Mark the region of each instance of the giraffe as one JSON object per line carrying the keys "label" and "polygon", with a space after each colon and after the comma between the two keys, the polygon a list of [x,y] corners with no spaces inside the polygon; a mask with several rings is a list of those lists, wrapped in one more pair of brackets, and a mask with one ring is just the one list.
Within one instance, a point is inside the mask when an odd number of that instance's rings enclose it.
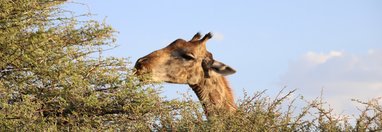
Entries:
{"label": "giraffe", "polygon": [[181,39],[177,39],[167,46],[138,59],[135,65],[136,74],[141,75],[148,75],[149,80],[153,82],[164,82],[180,84],[188,84],[195,93],[202,104],[205,113],[207,117],[213,113],[217,109],[232,112],[236,110],[237,106],[235,105],[232,91],[225,77],[227,75],[234,74],[236,71],[231,67],[213,59],[213,55],[206,49],[206,42],[212,38],[212,34],[208,33],[202,39],[200,33],[196,33],[192,39],[188,41]]}

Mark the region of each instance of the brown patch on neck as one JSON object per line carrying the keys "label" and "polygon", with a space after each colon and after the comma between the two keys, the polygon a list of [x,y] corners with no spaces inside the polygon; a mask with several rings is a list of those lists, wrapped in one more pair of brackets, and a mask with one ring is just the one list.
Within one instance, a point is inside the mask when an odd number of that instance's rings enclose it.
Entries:
{"label": "brown patch on neck", "polygon": [[209,110],[216,109],[222,109],[230,111],[235,111],[238,107],[235,105],[232,91],[228,84],[227,80],[224,76],[218,75],[219,76],[214,75],[216,76],[212,76],[209,78],[205,78],[200,84],[190,85],[189,85],[193,90],[194,91],[201,102],[207,115],[212,112]]}

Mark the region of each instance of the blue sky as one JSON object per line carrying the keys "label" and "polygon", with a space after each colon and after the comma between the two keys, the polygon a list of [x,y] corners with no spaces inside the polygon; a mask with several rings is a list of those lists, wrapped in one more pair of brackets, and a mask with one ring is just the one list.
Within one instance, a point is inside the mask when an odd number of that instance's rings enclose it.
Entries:
{"label": "blue sky", "polygon": [[[324,89],[324,98],[340,112],[353,111],[346,109],[355,104],[350,102],[350,98],[368,99],[382,95],[382,0],[290,0],[286,1],[276,0],[244,0],[230,1],[226,0],[214,1],[195,0],[191,1],[174,1],[166,0],[160,1],[88,0],[74,0],[85,5],[69,3],[64,6],[79,13],[91,12],[97,14],[94,19],[105,21],[119,31],[117,39],[118,48],[105,53],[110,56],[125,57],[130,57],[130,61],[134,63],[136,59],[165,46],[177,38],[189,39],[197,32],[206,33],[212,31],[216,37],[208,43],[207,47],[214,55],[215,59],[225,63],[236,69],[237,73],[229,77],[231,85],[235,92],[236,99],[240,99],[243,95],[243,89],[251,93],[268,89],[267,94],[273,95],[285,86],[289,89],[298,89],[297,93],[312,98],[320,96],[320,90]],[[191,90],[186,85],[173,85],[165,84],[162,95],[171,99],[180,97],[177,91],[183,92]]]}

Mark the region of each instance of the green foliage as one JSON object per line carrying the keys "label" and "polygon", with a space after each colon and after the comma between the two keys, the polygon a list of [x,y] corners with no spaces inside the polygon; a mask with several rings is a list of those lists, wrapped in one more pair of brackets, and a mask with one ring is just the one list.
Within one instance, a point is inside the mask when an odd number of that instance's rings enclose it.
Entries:
{"label": "green foliage", "polygon": [[[273,99],[260,92],[250,96],[246,95],[244,99],[238,102],[239,110],[235,113],[211,117],[207,120],[200,104],[192,100],[187,96],[182,100],[166,101],[158,95],[159,91],[155,84],[142,84],[128,67],[128,62],[125,58],[101,57],[104,49],[113,47],[115,31],[109,25],[91,20],[82,20],[87,16],[82,16],[80,22],[78,16],[72,16],[70,12],[59,8],[63,1],[47,0],[1,0],[0,6],[0,131],[126,131],[280,131],[382,131],[382,108],[380,104],[380,98],[365,102],[358,100],[353,100],[365,106],[353,124],[347,116],[333,115],[332,109],[327,109],[324,102],[320,99],[307,101],[300,96],[291,99],[294,90],[285,94],[281,91],[279,95]],[[307,106],[296,106],[296,101],[305,101]]]}
{"label": "green foliage", "polygon": [[154,108],[160,99],[156,91],[151,88],[142,86],[127,67],[126,59],[109,57],[93,57],[97,55],[101,56],[101,51],[105,48],[113,46],[115,31],[108,25],[91,20],[79,21],[73,16],[68,16],[69,12],[58,7],[62,2],[50,0],[2,0],[0,4],[0,118],[0,130],[50,130],[111,129],[116,127],[123,129],[128,129],[136,127],[151,120]]}

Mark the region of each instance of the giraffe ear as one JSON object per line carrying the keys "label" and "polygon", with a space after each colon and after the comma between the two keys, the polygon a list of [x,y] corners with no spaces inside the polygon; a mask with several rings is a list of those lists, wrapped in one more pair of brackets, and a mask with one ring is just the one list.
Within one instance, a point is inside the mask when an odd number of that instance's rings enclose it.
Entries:
{"label": "giraffe ear", "polygon": [[211,69],[216,72],[225,76],[228,75],[234,74],[236,71],[234,69],[227,65],[223,63],[218,61],[214,61],[212,65],[211,64]]}

